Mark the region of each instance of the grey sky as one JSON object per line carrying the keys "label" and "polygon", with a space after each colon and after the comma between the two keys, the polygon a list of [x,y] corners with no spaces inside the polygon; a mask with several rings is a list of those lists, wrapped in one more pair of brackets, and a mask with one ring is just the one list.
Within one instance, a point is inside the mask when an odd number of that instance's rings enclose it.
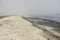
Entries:
{"label": "grey sky", "polygon": [[35,16],[46,15],[50,15],[59,14],[60,12],[60,0],[0,0],[0,15],[27,15],[32,16],[37,15]]}

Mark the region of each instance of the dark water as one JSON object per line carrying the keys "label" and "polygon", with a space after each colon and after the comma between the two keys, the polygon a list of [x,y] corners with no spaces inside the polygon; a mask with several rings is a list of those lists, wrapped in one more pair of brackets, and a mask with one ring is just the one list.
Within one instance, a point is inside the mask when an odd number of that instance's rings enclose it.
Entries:
{"label": "dark water", "polygon": [[37,24],[41,25],[44,25],[44,27],[46,26],[48,27],[46,28],[51,27],[55,29],[49,29],[56,32],[60,34],[60,21],[57,20],[60,19],[59,17],[58,19],[55,17],[50,18],[52,17],[27,17],[24,19],[26,19],[32,23],[33,23],[34,26],[36,22]]}

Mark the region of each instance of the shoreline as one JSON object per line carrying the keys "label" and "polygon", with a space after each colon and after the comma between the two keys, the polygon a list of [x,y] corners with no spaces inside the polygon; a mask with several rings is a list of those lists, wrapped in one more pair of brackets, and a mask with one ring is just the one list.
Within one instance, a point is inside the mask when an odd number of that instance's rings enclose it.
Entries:
{"label": "shoreline", "polygon": [[[35,19],[34,20],[31,20],[28,18],[27,17],[25,18],[25,17],[22,17],[33,24],[33,26],[37,27],[38,28],[43,30],[45,34],[42,36],[45,37],[46,39],[54,40],[55,39],[55,40],[60,40],[60,36],[59,37],[60,33],[56,35],[56,34],[53,33],[57,33],[56,31],[54,32],[51,30],[53,27],[50,28],[49,26],[46,25],[41,25],[44,24],[44,23],[41,22],[39,25],[38,22],[36,23],[36,21],[34,21]],[[60,23],[59,22],[56,22],[51,20],[47,20],[47,19],[41,19],[46,21],[52,22],[58,24],[57,27]],[[48,26],[46,28],[42,26]],[[50,30],[47,30],[47,29],[50,29]],[[38,18],[36,18],[37,20]],[[45,24],[47,24],[45,23]],[[60,28],[60,26],[59,27]],[[33,19],[33,18],[32,18]],[[41,24],[42,23],[42,24]],[[47,36],[48,35],[48,36]]]}

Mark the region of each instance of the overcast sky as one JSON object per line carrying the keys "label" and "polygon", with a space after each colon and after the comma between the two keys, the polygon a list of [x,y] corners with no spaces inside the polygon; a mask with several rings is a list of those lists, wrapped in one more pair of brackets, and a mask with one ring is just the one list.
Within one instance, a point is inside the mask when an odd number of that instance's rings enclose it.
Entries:
{"label": "overcast sky", "polygon": [[50,15],[48,16],[53,15],[60,14],[60,0],[0,0],[0,15],[22,15],[35,16],[46,15]]}

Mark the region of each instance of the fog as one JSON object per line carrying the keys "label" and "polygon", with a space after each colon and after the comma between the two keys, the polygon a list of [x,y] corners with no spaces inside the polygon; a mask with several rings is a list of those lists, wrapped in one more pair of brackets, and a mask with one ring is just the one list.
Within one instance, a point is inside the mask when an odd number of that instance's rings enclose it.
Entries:
{"label": "fog", "polygon": [[3,15],[14,15],[27,16],[58,16],[56,15],[60,16],[60,0],[0,0],[0,13],[1,17]]}

